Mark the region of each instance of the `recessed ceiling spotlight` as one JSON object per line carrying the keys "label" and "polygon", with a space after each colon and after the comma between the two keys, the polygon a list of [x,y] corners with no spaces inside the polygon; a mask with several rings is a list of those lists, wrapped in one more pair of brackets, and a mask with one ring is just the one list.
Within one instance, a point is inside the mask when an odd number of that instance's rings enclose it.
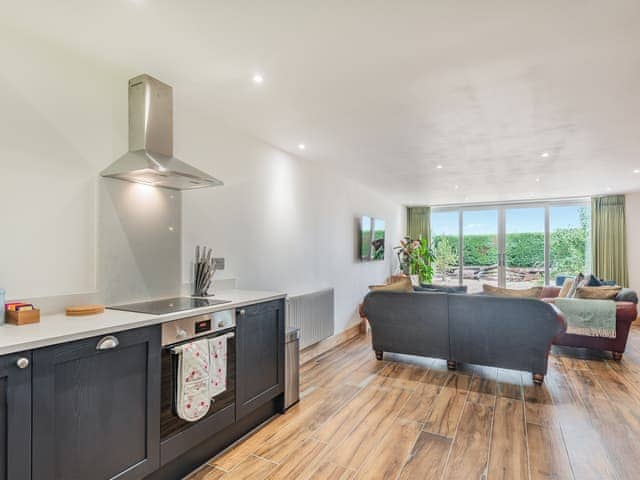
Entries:
{"label": "recessed ceiling spotlight", "polygon": [[543,158],[548,158],[550,155],[550,153],[548,152],[544,152],[539,155]]}
{"label": "recessed ceiling spotlight", "polygon": [[538,176],[535,180],[535,182],[540,182],[540,178]]}
{"label": "recessed ceiling spotlight", "polygon": [[439,164],[435,167],[438,169],[442,169],[443,167],[443,165]]}
{"label": "recessed ceiling spotlight", "polygon": [[261,84],[264,82],[264,78],[262,74],[254,74],[253,78],[253,82],[257,84]]}
{"label": "recessed ceiling spotlight", "polygon": [[640,169],[634,169],[633,172],[634,174],[638,174],[640,173]]}
{"label": "recessed ceiling spotlight", "polygon": [[299,145],[298,143],[298,149],[303,150],[305,150],[306,146],[304,143],[300,143]]}
{"label": "recessed ceiling spotlight", "polygon": [[607,191],[611,191],[612,189],[612,187],[608,186],[607,189]]}
{"label": "recessed ceiling spotlight", "polygon": [[459,189],[459,185],[454,185],[454,189],[457,190]]}

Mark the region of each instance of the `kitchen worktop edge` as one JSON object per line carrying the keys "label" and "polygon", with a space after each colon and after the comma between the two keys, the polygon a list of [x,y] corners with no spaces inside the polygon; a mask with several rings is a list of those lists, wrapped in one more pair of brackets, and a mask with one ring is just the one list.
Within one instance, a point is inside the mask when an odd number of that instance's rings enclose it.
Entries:
{"label": "kitchen worktop edge", "polygon": [[154,325],[177,319],[260,303],[286,298],[287,293],[235,289],[215,292],[217,298],[231,301],[227,303],[160,315],[155,315],[107,309],[104,313],[95,315],[80,317],[69,317],[62,313],[42,316],[40,322],[36,324],[18,326],[6,324],[0,326],[0,355],[4,355],[102,335],[112,334],[117,332]]}

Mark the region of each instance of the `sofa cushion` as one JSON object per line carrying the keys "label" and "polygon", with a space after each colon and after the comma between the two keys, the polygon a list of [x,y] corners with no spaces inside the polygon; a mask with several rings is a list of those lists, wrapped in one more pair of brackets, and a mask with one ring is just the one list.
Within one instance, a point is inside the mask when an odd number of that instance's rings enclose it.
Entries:
{"label": "sofa cushion", "polygon": [[405,293],[413,292],[413,287],[411,281],[409,277],[404,277],[392,283],[384,285],[373,285],[369,286],[369,290],[373,291],[400,292]]}
{"label": "sofa cushion", "polygon": [[561,287],[564,283],[564,281],[568,278],[572,279],[576,277],[569,275],[557,275],[555,278],[555,285],[559,287]]}
{"label": "sofa cushion", "polygon": [[575,298],[586,299],[613,300],[617,295],[621,289],[620,287],[610,287],[606,286],[594,287],[590,287],[584,286],[576,289]]}
{"label": "sofa cushion", "polygon": [[586,276],[585,281],[585,286],[590,287],[598,287],[603,286],[602,282],[599,278],[592,274],[590,274]]}
{"label": "sofa cushion", "polygon": [[542,290],[540,297],[541,298],[553,298],[558,297],[559,293],[561,289],[560,287],[552,286],[544,286]]}
{"label": "sofa cushion", "polygon": [[456,293],[467,293],[467,285],[457,286],[433,284],[422,284],[419,286],[414,287],[414,291],[433,292]]}
{"label": "sofa cushion", "polygon": [[622,288],[616,296],[615,299],[616,302],[629,302],[634,304],[638,304],[638,293],[633,290],[629,288]]}
{"label": "sofa cushion", "polygon": [[[566,298],[568,295],[574,283],[574,279],[572,278],[566,278],[557,296],[561,298]],[[547,295],[542,295],[545,296]]]}
{"label": "sofa cushion", "polygon": [[573,280],[573,282],[566,297],[569,298],[573,298],[578,288],[584,285],[584,275],[580,272]]}
{"label": "sofa cushion", "polygon": [[483,284],[483,292],[488,295],[504,297],[525,298],[540,298],[543,288],[541,287],[533,287],[526,289],[512,289],[497,287],[487,284]]}

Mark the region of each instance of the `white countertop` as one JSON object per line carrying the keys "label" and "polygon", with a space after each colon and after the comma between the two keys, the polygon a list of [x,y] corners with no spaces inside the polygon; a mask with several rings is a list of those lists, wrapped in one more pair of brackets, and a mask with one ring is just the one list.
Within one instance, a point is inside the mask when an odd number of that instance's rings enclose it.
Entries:
{"label": "white countertop", "polygon": [[180,318],[234,308],[277,299],[285,298],[287,294],[274,292],[239,290],[217,290],[215,299],[231,300],[229,303],[160,315],[155,315],[120,311],[116,310],[107,310],[102,314],[78,317],[68,317],[64,313],[42,316],[39,323],[20,326],[5,324],[0,326],[0,355],[34,349],[61,343],[162,323]]}

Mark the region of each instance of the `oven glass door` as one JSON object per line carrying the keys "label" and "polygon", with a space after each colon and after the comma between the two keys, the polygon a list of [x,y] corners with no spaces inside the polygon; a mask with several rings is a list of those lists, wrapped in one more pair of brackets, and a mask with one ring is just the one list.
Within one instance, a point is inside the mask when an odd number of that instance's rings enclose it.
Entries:
{"label": "oven glass door", "polygon": [[[171,348],[180,344],[176,344],[163,349],[162,356],[161,405],[161,440],[165,439],[183,431],[193,425],[195,422],[188,422],[182,419],[176,414],[175,403],[177,356],[171,353]],[[235,335],[227,339],[227,387],[225,391],[212,399],[212,403],[208,413],[201,421],[235,402],[235,374],[236,366],[235,362],[236,352]],[[226,331],[207,337],[201,337],[197,339],[210,338],[230,332]]]}

